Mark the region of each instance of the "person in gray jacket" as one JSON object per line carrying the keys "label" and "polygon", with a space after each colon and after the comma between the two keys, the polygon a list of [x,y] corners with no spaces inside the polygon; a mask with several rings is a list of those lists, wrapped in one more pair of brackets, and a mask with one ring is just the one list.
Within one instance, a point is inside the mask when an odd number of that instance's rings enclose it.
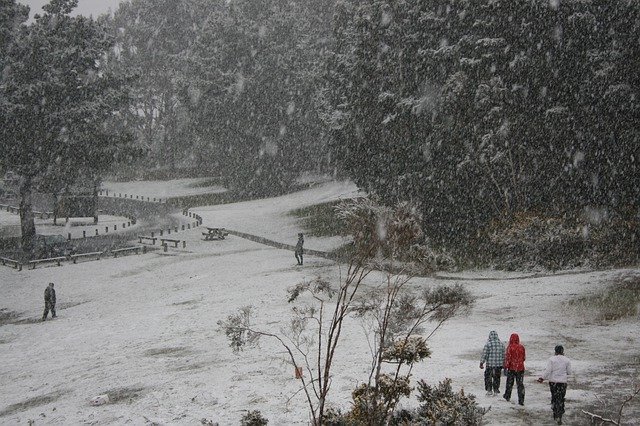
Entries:
{"label": "person in gray jacket", "polygon": [[50,310],[52,314],[52,318],[56,317],[55,305],[56,303],[56,296],[54,288],[54,283],[49,283],[48,287],[45,290],[44,295],[45,307],[42,319],[42,321],[45,321]]}
{"label": "person in gray jacket", "polygon": [[483,352],[480,364],[481,369],[485,368],[485,362],[486,366],[484,377],[485,389],[487,392],[487,396],[497,395],[501,392],[499,390],[501,379],[501,371],[503,367],[505,352],[504,344],[499,339],[496,331],[491,331],[487,341],[483,348]]}
{"label": "person in gray jacket", "polygon": [[567,388],[568,376],[572,374],[572,371],[570,359],[564,356],[564,349],[562,345],[555,346],[555,355],[548,359],[546,368],[542,376],[538,380],[539,384],[546,380],[549,382],[550,393],[554,419],[558,425],[562,425],[562,417],[565,411],[565,397]]}

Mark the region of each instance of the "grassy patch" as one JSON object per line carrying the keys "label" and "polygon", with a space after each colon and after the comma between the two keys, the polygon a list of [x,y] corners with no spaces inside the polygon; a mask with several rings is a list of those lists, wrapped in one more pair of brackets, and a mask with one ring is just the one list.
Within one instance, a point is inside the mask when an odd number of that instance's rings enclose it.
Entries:
{"label": "grassy patch", "polygon": [[0,326],[7,324],[11,324],[13,323],[19,318],[20,314],[17,312],[11,311],[5,308],[0,308]]}
{"label": "grassy patch", "polygon": [[227,192],[202,194],[178,197],[173,197],[168,200],[168,203],[182,209],[186,209],[199,206],[208,206],[213,205],[226,204],[240,201],[244,201],[236,194],[228,191]]}
{"label": "grassy patch", "polygon": [[591,312],[595,315],[596,319],[603,321],[613,321],[638,315],[638,306],[640,303],[640,275],[627,275],[618,277],[607,286],[607,288],[597,293],[577,298],[569,302],[569,305],[585,313]]}
{"label": "grassy patch", "polygon": [[109,397],[109,404],[126,403],[130,403],[134,400],[140,398],[145,388],[141,387],[123,387],[121,388],[116,388],[109,390],[105,392]]}
{"label": "grassy patch", "polygon": [[163,348],[155,348],[149,349],[144,352],[144,355],[148,357],[162,356],[175,357],[179,357],[189,355],[190,351],[183,347],[167,347]]}
{"label": "grassy patch", "polygon": [[195,188],[205,188],[217,186],[221,186],[222,184],[222,179],[220,178],[210,178],[200,182],[196,182],[191,184],[190,187]]}
{"label": "grassy patch", "polygon": [[337,200],[329,202],[293,210],[289,214],[302,220],[302,226],[306,233],[313,236],[322,237],[340,235],[344,230],[344,224],[338,220],[335,214],[335,207],[342,202]]}

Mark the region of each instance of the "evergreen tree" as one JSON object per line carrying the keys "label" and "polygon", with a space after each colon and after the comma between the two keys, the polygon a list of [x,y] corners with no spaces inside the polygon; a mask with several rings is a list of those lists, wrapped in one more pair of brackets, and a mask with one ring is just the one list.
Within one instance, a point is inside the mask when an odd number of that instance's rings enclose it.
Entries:
{"label": "evergreen tree", "polygon": [[69,16],[78,0],[53,0],[44,8],[45,14],[35,16],[35,21],[26,29],[18,34],[8,53],[0,91],[0,148],[4,154],[1,158],[3,166],[16,172],[21,178],[20,182],[22,243],[23,249],[30,250],[35,229],[31,204],[31,192],[44,179],[69,182],[80,175],[89,176],[94,179],[112,163],[131,153],[125,149],[131,140],[130,135],[117,128],[122,117],[118,111],[129,101],[125,87],[126,79],[106,73],[99,67],[113,43],[103,27],[91,19]]}
{"label": "evergreen tree", "polygon": [[325,116],[335,135],[333,149],[343,169],[362,187],[390,202],[407,199],[421,202],[428,234],[443,241],[469,240],[493,220],[510,219],[518,212],[580,215],[585,208],[593,206],[616,212],[637,210],[638,188],[633,182],[637,181],[638,131],[633,124],[638,118],[638,84],[636,72],[638,42],[633,40],[639,25],[637,2],[514,0],[510,1],[430,0],[406,2],[343,0],[336,14],[335,45],[330,64],[330,107]]}

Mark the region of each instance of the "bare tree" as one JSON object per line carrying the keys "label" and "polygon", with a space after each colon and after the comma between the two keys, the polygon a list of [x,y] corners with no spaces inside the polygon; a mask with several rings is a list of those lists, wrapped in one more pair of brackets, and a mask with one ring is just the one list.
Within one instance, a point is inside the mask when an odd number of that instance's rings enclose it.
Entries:
{"label": "bare tree", "polygon": [[[352,239],[346,259],[346,270],[335,287],[322,278],[298,284],[289,291],[289,302],[294,304],[290,325],[278,333],[256,329],[251,323],[252,309],[248,306],[218,323],[228,336],[233,349],[237,351],[254,344],[262,337],[269,337],[277,340],[284,348],[296,372],[304,370],[307,374],[298,374],[309,408],[313,425],[324,425],[327,397],[331,388],[332,370],[345,319],[351,315],[363,315],[375,311],[377,340],[374,344],[372,368],[367,387],[372,383],[376,403],[385,414],[392,411],[400,395],[408,395],[408,375],[413,364],[429,355],[426,339],[418,335],[422,330],[421,326],[427,321],[435,321],[436,325],[429,336],[444,322],[465,306],[470,306],[470,296],[459,287],[442,287],[434,290],[426,289],[419,295],[401,295],[405,286],[413,276],[406,267],[398,269],[397,262],[402,259],[407,266],[420,257],[419,241],[421,236],[420,219],[414,210],[405,204],[392,208],[380,206],[375,201],[360,199],[337,206],[337,216],[345,223],[347,231]],[[371,272],[386,271],[386,297],[380,300],[373,292],[360,292],[364,284],[380,287],[369,283]],[[381,369],[384,362],[398,364],[389,381]],[[410,366],[407,374],[400,374],[401,366]],[[385,388],[386,382],[395,388],[394,392]],[[385,399],[381,395],[394,395]]]}
{"label": "bare tree", "polygon": [[623,415],[623,411],[626,406],[640,394],[640,385],[636,384],[630,393],[624,396],[622,401],[617,411],[615,418],[608,418],[603,415],[596,414],[582,409],[582,413],[583,413],[591,418],[592,424],[596,425],[601,425],[610,424],[618,426],[622,425]]}

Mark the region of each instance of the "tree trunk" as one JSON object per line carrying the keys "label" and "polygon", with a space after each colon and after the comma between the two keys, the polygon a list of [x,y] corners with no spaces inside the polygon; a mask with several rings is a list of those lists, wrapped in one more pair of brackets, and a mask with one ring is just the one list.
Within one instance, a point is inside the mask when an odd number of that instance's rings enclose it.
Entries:
{"label": "tree trunk", "polygon": [[27,177],[22,180],[20,187],[20,212],[21,234],[21,241],[23,252],[31,252],[33,247],[33,240],[36,232],[35,228],[34,217],[32,209],[32,184],[31,177]]}
{"label": "tree trunk", "polygon": [[94,215],[93,213],[94,224],[98,224],[98,182],[96,181],[93,186],[93,199]]}
{"label": "tree trunk", "polygon": [[53,194],[54,201],[53,206],[53,224],[56,225],[57,225],[57,218],[59,206],[58,207],[59,201],[58,193],[56,192],[54,193]]}

